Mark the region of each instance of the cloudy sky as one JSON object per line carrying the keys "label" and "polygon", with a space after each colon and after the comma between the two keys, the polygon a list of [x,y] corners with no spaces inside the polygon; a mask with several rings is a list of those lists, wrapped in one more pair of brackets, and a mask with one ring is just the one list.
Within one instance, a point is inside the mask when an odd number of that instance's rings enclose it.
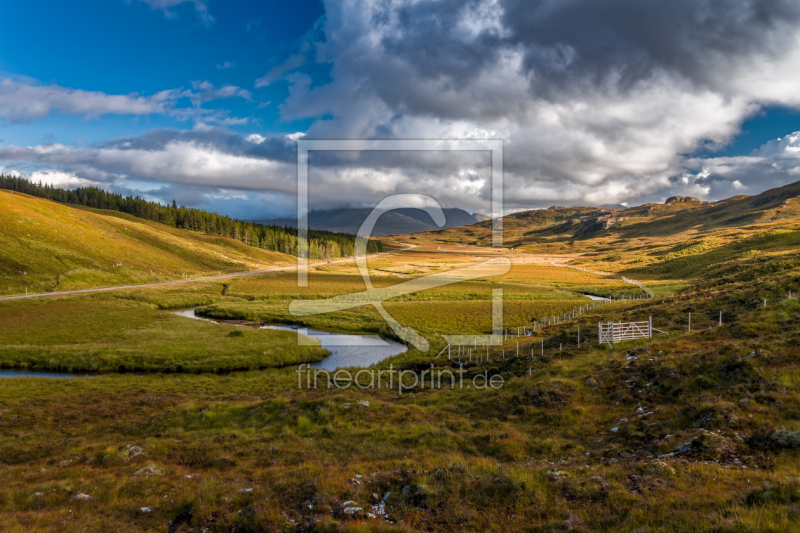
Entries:
{"label": "cloudy sky", "polygon": [[[507,211],[561,205],[635,205],[682,193],[709,200],[754,193],[800,179],[800,3],[795,0],[383,0],[295,1],[183,0],[38,0],[0,3],[0,170],[65,187],[92,185],[165,202],[172,200],[245,218],[291,215],[295,205],[297,141],[303,139],[503,139]],[[309,158],[313,207],[368,206],[393,193],[423,193],[445,204],[488,213],[491,159],[487,153],[441,152],[421,153],[315,153]]]}

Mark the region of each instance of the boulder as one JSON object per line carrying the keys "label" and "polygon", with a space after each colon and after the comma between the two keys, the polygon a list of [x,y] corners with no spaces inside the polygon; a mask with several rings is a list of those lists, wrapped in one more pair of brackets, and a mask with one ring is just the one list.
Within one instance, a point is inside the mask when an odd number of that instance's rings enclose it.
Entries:
{"label": "boulder", "polygon": [[665,204],[692,202],[703,203],[699,198],[677,195],[667,198]]}
{"label": "boulder", "polygon": [[133,476],[136,477],[144,475],[145,476],[159,476],[164,474],[163,470],[153,464],[150,464],[134,472]]}

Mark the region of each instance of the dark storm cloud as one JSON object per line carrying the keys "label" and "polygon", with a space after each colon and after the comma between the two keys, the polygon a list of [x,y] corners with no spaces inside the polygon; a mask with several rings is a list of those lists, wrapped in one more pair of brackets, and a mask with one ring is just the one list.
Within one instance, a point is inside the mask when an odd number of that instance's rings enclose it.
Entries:
{"label": "dark storm cloud", "polygon": [[[285,120],[312,119],[305,139],[503,139],[507,208],[511,209],[545,207],[554,204],[608,204],[658,201],[676,193],[712,198],[757,191],[762,184],[799,180],[795,139],[748,158],[687,158],[699,146],[722,146],[739,133],[743,121],[767,105],[800,108],[800,3],[793,0],[430,0],[329,0],[318,43],[304,43],[302,56],[293,56],[258,85],[280,78],[288,83],[290,96],[279,106]],[[49,146],[0,148],[2,159],[52,165],[79,178],[112,180],[120,177],[185,186],[271,192],[289,198],[294,192],[297,135],[240,135],[201,124],[193,132],[158,131],[84,148]],[[324,205],[368,204],[387,195],[402,192],[430,193],[443,203],[485,212],[489,188],[487,158],[483,155],[439,152],[410,154],[390,153],[321,153],[311,156],[314,193]],[[243,88],[194,85],[195,100],[232,97],[251,98]],[[316,67],[331,76],[315,80],[309,73]]]}
{"label": "dark storm cloud", "polygon": [[655,199],[676,187],[674,177],[686,174],[683,156],[702,144],[723,145],[738,133],[743,121],[764,105],[800,106],[800,30],[800,3],[780,0],[668,0],[450,1],[401,1],[372,2],[354,0],[327,3],[326,41],[320,44],[321,56],[332,64],[333,83],[311,88],[308,80],[298,78],[282,110],[287,118],[332,116],[313,125],[308,136],[424,138],[500,138],[506,140],[506,169],[520,207],[546,205],[553,202],[610,203]]}

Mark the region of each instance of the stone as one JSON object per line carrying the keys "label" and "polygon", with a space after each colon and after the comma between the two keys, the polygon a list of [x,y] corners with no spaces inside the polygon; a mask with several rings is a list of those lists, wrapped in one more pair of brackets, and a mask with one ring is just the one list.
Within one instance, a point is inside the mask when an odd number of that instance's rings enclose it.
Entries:
{"label": "stone", "polygon": [[150,513],[151,511],[152,510],[148,507],[142,507],[141,510],[144,513]]}
{"label": "stone", "polygon": [[668,197],[664,204],[691,202],[703,203],[703,201],[696,197],[690,197],[679,195]]}
{"label": "stone", "polygon": [[128,446],[127,449],[129,460],[138,456],[146,457],[146,452],[142,447],[138,446]]}
{"label": "stone", "polygon": [[90,500],[92,497],[89,495],[84,493],[80,493],[72,497],[72,500],[84,500],[82,501]]}
{"label": "stone", "polygon": [[348,507],[344,509],[344,513],[352,515],[356,513],[361,512],[363,509],[360,507]]}
{"label": "stone", "polygon": [[366,408],[370,406],[370,402],[366,400],[361,400],[358,402],[358,406],[362,408]]}
{"label": "stone", "polygon": [[146,476],[159,476],[164,474],[163,470],[153,464],[150,464],[134,472],[133,476],[135,477],[143,475]]}

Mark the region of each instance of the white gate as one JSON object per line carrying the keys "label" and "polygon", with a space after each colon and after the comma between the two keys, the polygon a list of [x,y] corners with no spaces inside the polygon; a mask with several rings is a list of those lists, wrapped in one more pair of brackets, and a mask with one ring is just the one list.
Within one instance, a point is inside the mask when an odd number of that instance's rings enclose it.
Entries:
{"label": "white gate", "polygon": [[652,338],[652,317],[649,317],[648,321],[632,322],[610,322],[598,324],[598,338],[600,344],[605,343],[609,344],[627,340],[632,340],[640,338]]}

